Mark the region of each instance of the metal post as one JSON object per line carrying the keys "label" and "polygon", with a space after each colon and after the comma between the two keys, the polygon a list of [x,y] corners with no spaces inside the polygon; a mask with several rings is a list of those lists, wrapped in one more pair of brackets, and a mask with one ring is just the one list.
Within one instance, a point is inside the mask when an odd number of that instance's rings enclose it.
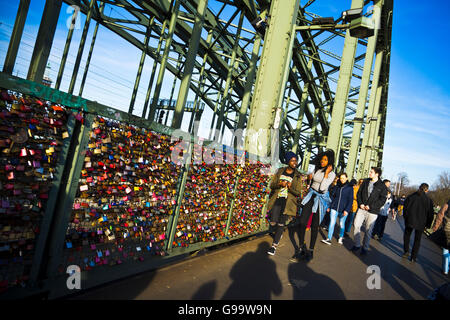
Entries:
{"label": "metal post", "polygon": [[[358,152],[361,140],[361,131],[364,117],[364,113],[366,108],[370,77],[372,71],[373,61],[378,34],[378,28],[375,28],[374,35],[368,39],[368,43],[366,51],[362,78],[360,88],[356,113],[353,120],[353,129],[349,154],[347,162],[347,169],[348,178],[350,179],[354,178]],[[374,9],[373,18],[375,22],[376,27],[380,18],[380,11],[381,1],[376,1]]]}
{"label": "metal post", "polygon": [[302,163],[302,170],[306,172],[308,169],[310,162],[310,158],[312,150],[313,140],[315,140],[318,118],[320,109],[316,108],[314,112],[314,116],[311,131],[309,138],[309,142],[307,142],[305,151]]}
{"label": "metal post", "polygon": [[[167,125],[168,118],[169,112],[173,103],[173,98],[175,90],[177,79],[177,77],[174,77],[173,86],[172,84],[171,96],[170,94],[168,109],[166,114],[165,125]],[[180,55],[178,56],[177,69],[179,69],[180,65],[181,64],[179,60],[180,60],[181,56]]]}
{"label": "metal post", "polygon": [[[294,143],[292,148],[292,152],[297,153],[298,149],[301,130],[301,128],[305,111],[306,107],[307,100],[309,96],[308,90],[309,88],[310,83],[306,82],[303,88],[303,90],[300,103],[299,115],[298,117],[296,129],[294,135]],[[312,68],[313,60],[314,59],[310,58],[307,65],[308,69],[308,72],[310,72]]]}
{"label": "metal post", "polygon": [[380,51],[376,53],[374,72],[371,89],[368,108],[366,122],[365,120],[364,133],[361,147],[360,156],[358,162],[357,175],[358,179],[365,177],[369,173],[364,171],[364,164],[366,160],[366,155],[367,155],[370,133],[370,129],[372,121],[372,118],[376,116],[378,112],[374,112],[375,107],[376,93],[378,86],[380,75],[383,58],[384,53],[381,49]]}
{"label": "metal post", "polygon": [[233,72],[235,68],[236,58],[243,22],[243,20],[245,13],[244,11],[241,11],[241,15],[240,15],[238,27],[231,57],[231,60],[228,66],[228,72],[225,87],[220,106],[219,115],[218,120],[216,124],[216,128],[217,136],[215,136],[215,140],[219,141],[220,135],[219,131],[224,120],[225,113],[225,109],[227,105],[229,98],[229,93],[232,81]]}
{"label": "metal post", "polygon": [[262,41],[261,37],[258,32],[255,37],[251,59],[244,89],[244,93],[238,119],[237,129],[244,129],[244,126],[246,119],[248,108],[250,104],[250,100],[256,72],[256,66]]}
{"label": "metal post", "polygon": [[[252,155],[267,157],[271,149],[270,134],[270,130],[274,124],[275,115],[281,106],[281,102],[284,95],[285,82],[289,69],[292,53],[293,41],[296,35],[295,28],[299,7],[299,0],[286,2],[281,0],[275,0],[271,2],[270,17],[270,22],[265,34],[263,50],[255,86],[255,89],[252,101],[250,114],[247,127],[249,131],[245,140],[245,149]],[[258,139],[258,143],[254,143],[255,139]],[[262,128],[263,132],[259,132]]]}
{"label": "metal post", "polygon": [[155,17],[152,17],[149,22],[149,24],[144,41],[144,49],[141,54],[141,57],[137,73],[133,90],[131,99],[128,113],[132,114],[133,112],[135,102],[138,89],[141,77],[144,64],[146,55],[147,55],[148,45],[149,40],[151,32],[151,28],[154,22]]}
{"label": "metal post", "polygon": [[[156,58],[153,62],[152,70],[147,91],[143,110],[142,114],[142,118],[145,118],[148,106],[149,100],[150,95],[153,84],[154,79],[156,72],[157,63]],[[161,33],[156,51],[156,57],[158,57],[159,58],[164,36],[165,31],[168,21],[169,20],[165,20],[163,23],[162,30],[161,28]]]}
{"label": "metal post", "polygon": [[180,5],[180,1],[175,0],[175,4],[172,13],[169,25],[169,30],[165,44],[165,47],[161,62],[153,99],[151,103],[148,118],[149,120],[154,121],[155,114],[162,86],[162,84],[169,54],[174,31],[175,29]]}
{"label": "metal post", "polygon": [[363,173],[365,177],[368,173],[373,161],[372,157],[375,149],[375,144],[378,133],[380,122],[380,116],[381,116],[378,112],[382,93],[383,89],[383,85],[379,85],[376,89],[376,95],[375,104],[373,112],[374,117],[372,117],[370,125],[368,143],[365,148],[366,152],[365,160],[363,164]]}
{"label": "metal post", "polygon": [[[89,68],[93,50],[95,45],[97,33],[98,31],[99,22],[97,20],[95,27],[91,43],[89,52],[84,71],[82,80],[80,85],[79,96],[82,96],[83,91],[87,76],[87,75]],[[100,7],[100,14],[103,14],[104,8],[104,4],[105,3],[101,2]]]}
{"label": "metal post", "polygon": [[57,213],[55,217],[51,232],[50,244],[48,250],[48,262],[46,270],[46,276],[51,280],[57,276],[57,268],[61,258],[64,244],[64,239],[70,217],[71,210],[76,193],[80,177],[84,162],[85,152],[89,139],[89,133],[94,117],[92,114],[87,114],[83,124],[76,123],[72,142],[69,153],[71,156],[66,163],[65,170],[63,177],[63,184],[66,188],[60,188],[58,199],[55,209]]}
{"label": "metal post", "polygon": [[[222,92],[219,90],[217,93],[217,97],[214,109],[213,117],[211,122],[209,139],[211,140],[213,139],[215,135],[214,128],[214,124],[216,116],[218,106],[221,99]],[[222,89],[223,79],[221,79],[219,88]]]}
{"label": "metal post", "polygon": [[[284,125],[286,121],[289,107],[292,91],[292,83],[289,87],[287,96],[284,103],[284,109],[282,113],[282,117],[279,125],[281,137],[284,137],[285,131],[285,127]],[[292,69],[295,69],[295,65],[294,68]]]}
{"label": "metal post", "polygon": [[[199,113],[199,109],[198,107],[201,102],[201,97],[203,94],[204,90],[205,76],[204,77],[205,72],[205,68],[209,53],[210,52],[206,51],[203,57],[203,60],[199,76],[199,95],[196,95],[196,100],[195,104],[196,110],[194,121],[200,121],[201,113]],[[212,40],[213,33],[213,29],[210,29],[206,40],[207,46],[209,46]],[[195,123],[193,128],[194,132],[193,131],[194,136],[197,136],[199,126],[196,126]]]}
{"label": "metal post", "polygon": [[179,91],[175,109],[174,114],[172,121],[172,127],[176,129],[180,128],[182,121],[183,117],[183,113],[186,102],[190,84],[191,82],[192,72],[194,68],[199,45],[201,37],[201,33],[203,28],[203,24],[207,7],[208,0],[201,0],[198,2],[197,13],[195,16],[195,22],[190,39],[188,52],[186,58],[185,65]]}
{"label": "metal post", "polygon": [[[346,33],[343,52],[341,62],[337,87],[333,107],[329,130],[327,140],[327,148],[332,149],[335,153],[335,165],[339,162],[339,157],[342,139],[342,133],[345,120],[345,114],[347,102],[353,71],[354,61],[357,44],[358,39],[350,36],[350,32],[348,30]],[[364,0],[353,0],[352,3],[351,8],[361,8],[364,4]]]}
{"label": "metal post", "polygon": [[186,184],[188,174],[190,169],[190,165],[192,160],[192,156],[195,148],[193,143],[190,140],[189,143],[187,152],[190,155],[184,165],[184,171],[182,177],[180,188],[178,194],[177,203],[173,215],[172,213],[173,220],[170,225],[171,225],[171,230],[169,231],[169,235],[167,243],[167,251],[171,252],[176,230],[181,206]]}
{"label": "metal post", "polygon": [[74,30],[75,28],[75,24],[78,16],[79,10],[75,9],[74,10],[72,17],[71,22],[66,40],[66,41],[63,53],[61,60],[59,69],[57,77],[55,84],[55,90],[59,90],[60,86],[68,55]]}
{"label": "metal post", "polygon": [[87,14],[85,23],[83,31],[78,50],[77,56],[75,62],[71,80],[68,91],[71,95],[72,94],[74,89],[77,76],[84,48],[91,19],[95,0],[91,0],[89,5],[89,9]]}
{"label": "metal post", "polygon": [[62,1],[58,0],[46,0],[46,1],[38,33],[34,47],[30,65],[28,70],[27,79],[41,84],[44,75],[53,41],[56,28],[61,8]]}
{"label": "metal post", "polygon": [[3,72],[11,75],[13,71],[19,47],[21,40],[26,19],[29,9],[30,0],[20,0],[19,8],[18,9],[14,26],[12,34],[10,40],[7,53],[4,64]]}

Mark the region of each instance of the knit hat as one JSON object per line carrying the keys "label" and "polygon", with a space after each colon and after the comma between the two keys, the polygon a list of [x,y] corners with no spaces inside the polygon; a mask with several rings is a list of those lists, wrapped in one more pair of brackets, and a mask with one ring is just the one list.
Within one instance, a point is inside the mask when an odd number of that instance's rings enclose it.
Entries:
{"label": "knit hat", "polygon": [[286,163],[289,163],[290,160],[295,157],[298,162],[298,157],[294,152],[290,151],[286,153],[285,158]]}

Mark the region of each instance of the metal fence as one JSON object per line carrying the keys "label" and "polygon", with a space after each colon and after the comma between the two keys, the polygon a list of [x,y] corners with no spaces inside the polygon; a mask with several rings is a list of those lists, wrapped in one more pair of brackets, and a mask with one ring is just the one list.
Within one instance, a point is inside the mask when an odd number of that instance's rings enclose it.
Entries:
{"label": "metal fence", "polygon": [[[53,298],[75,293],[67,287],[67,266],[75,265],[81,268],[81,289],[86,289],[178,261],[194,251],[266,231],[265,208],[269,176],[260,172],[269,165],[251,162],[242,154],[212,151],[207,146],[190,143],[188,150],[181,150],[177,140],[171,137],[173,129],[100,104],[67,94],[33,82],[0,73],[0,121],[1,177],[0,240],[0,299],[17,298],[40,294]],[[234,158],[233,163],[207,165],[206,156],[225,159]],[[178,153],[181,160],[184,151],[188,156],[186,163],[174,162],[170,155]],[[199,162],[197,153],[204,155]]]}

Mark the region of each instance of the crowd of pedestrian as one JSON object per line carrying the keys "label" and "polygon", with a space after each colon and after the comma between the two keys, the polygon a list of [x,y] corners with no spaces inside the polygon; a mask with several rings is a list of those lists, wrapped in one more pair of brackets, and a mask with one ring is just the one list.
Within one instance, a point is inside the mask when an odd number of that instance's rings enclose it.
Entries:
{"label": "crowd of pedestrian", "polygon": [[[299,157],[291,151],[286,154],[287,167],[281,168],[275,174],[270,185],[271,193],[269,198],[268,209],[272,235],[274,240],[267,254],[274,255],[284,230],[289,227],[289,235],[294,247],[294,251],[291,261],[312,260],[320,226],[326,233],[326,237],[320,241],[329,246],[333,245],[334,232],[337,226],[337,243],[342,246],[344,238],[349,238],[353,226],[353,244],[351,251],[364,256],[369,252],[371,239],[382,241],[387,221],[390,215],[392,221],[396,221],[397,216],[402,216],[405,223],[403,257],[413,262],[417,261],[422,235],[425,229],[431,228],[434,216],[433,202],[428,195],[429,185],[423,182],[417,191],[408,196],[403,194],[399,199],[391,192],[389,179],[382,180],[382,169],[377,167],[372,167],[367,178],[349,181],[349,175],[345,172],[336,173],[334,168],[335,156],[333,150],[327,150],[318,155],[314,161],[315,168],[308,176],[307,194],[302,199],[298,196],[303,193],[300,173],[296,168]],[[439,211],[432,231],[443,230],[441,240],[443,251],[443,273],[448,274],[450,259],[449,249],[450,241],[450,226],[449,202]],[[304,237],[307,230],[311,231],[309,246],[308,248]],[[410,252],[410,238],[414,231],[414,242]],[[294,234],[298,235],[298,245],[295,240]]]}

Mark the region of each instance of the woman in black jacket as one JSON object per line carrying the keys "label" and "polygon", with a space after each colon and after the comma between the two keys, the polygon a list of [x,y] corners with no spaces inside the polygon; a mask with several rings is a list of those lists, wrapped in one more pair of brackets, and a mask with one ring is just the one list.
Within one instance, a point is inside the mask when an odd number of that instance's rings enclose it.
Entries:
{"label": "woman in black jacket", "polygon": [[409,258],[412,262],[416,262],[421,240],[422,234],[426,228],[430,228],[434,217],[433,202],[427,195],[429,187],[427,183],[422,183],[420,186],[418,191],[408,196],[405,201],[403,211],[405,221],[404,244],[404,251],[403,258],[407,258],[409,254],[409,249],[410,239],[413,229],[415,232],[414,242],[410,258]]}
{"label": "woman in black jacket", "polygon": [[353,187],[348,181],[348,177],[346,173],[340,173],[339,178],[337,185],[331,189],[330,193],[330,197],[332,201],[330,207],[327,211],[330,212],[330,220],[328,230],[328,238],[321,241],[326,244],[331,245],[331,241],[333,236],[334,229],[336,222],[338,216],[340,220],[340,233],[338,241],[339,244],[343,244],[343,239],[345,228],[345,222],[348,215],[352,211],[353,197]]}

